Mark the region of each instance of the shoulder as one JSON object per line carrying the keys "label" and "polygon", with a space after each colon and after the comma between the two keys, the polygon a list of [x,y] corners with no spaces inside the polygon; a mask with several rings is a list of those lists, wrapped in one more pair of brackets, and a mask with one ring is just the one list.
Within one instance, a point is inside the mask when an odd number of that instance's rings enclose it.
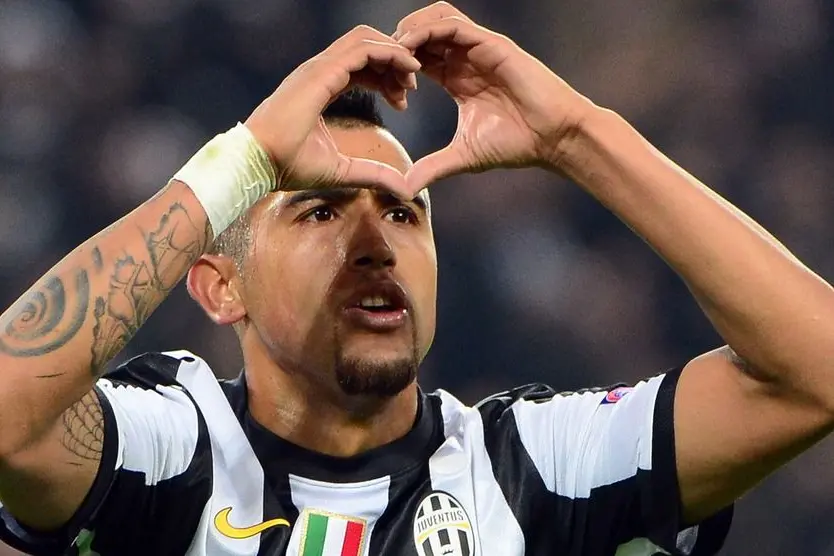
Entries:
{"label": "shoulder", "polygon": [[205,361],[188,351],[148,352],[135,357],[119,365],[96,381],[96,389],[105,411],[114,413],[119,421],[143,419],[147,420],[154,416],[164,419],[173,412],[187,414],[189,422],[202,423],[205,412],[227,402],[213,371]]}
{"label": "shoulder", "polygon": [[610,397],[612,402],[618,399],[608,395],[612,394],[616,396],[623,395],[632,388],[624,383],[620,383],[602,387],[596,387],[570,391],[560,391],[545,383],[532,383],[494,394],[480,401],[474,406],[486,420],[492,421],[500,419],[507,411],[520,404],[546,404],[555,405],[561,402],[569,403],[582,400],[588,403],[602,403]]}
{"label": "shoulder", "polygon": [[206,362],[189,351],[182,350],[169,352],[147,352],[127,360],[102,376],[100,381],[121,385],[128,385],[147,390],[155,390],[159,387],[184,386],[181,370],[184,364],[197,367],[213,375],[212,371]]}

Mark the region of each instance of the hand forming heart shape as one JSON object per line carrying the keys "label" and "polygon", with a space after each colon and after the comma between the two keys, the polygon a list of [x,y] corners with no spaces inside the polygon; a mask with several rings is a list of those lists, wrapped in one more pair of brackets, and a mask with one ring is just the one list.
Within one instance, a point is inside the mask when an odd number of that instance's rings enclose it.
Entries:
{"label": "hand forming heart shape", "polygon": [[[478,25],[447,2],[439,2],[404,17],[391,37],[363,25],[344,35],[323,52],[297,68],[245,123],[275,161],[280,189],[291,183],[304,183],[306,187],[333,187],[359,183],[370,186],[382,187],[408,199],[438,179],[465,172],[479,172],[498,167],[557,166],[559,143],[582,118],[585,111],[594,105],[510,39]],[[444,88],[458,105],[458,129],[449,145],[416,161],[405,176],[381,162],[348,157],[338,152],[321,117],[322,110],[339,94],[356,85],[379,91],[395,109],[405,110],[407,92],[415,87],[418,70]]]}

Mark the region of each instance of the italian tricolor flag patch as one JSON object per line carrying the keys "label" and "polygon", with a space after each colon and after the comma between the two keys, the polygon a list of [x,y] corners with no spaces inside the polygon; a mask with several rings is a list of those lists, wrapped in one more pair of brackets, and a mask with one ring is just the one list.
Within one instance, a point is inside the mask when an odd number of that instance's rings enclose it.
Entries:
{"label": "italian tricolor flag patch", "polygon": [[366,534],[366,522],[358,518],[317,511],[306,510],[301,540],[301,556],[358,556],[362,555]]}

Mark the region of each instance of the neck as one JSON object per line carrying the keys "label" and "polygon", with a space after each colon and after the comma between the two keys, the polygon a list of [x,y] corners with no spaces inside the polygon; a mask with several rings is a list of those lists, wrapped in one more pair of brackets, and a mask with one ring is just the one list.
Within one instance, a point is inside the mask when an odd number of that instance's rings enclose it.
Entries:
{"label": "neck", "polygon": [[262,426],[283,439],[309,450],[336,457],[350,457],[392,442],[406,435],[414,424],[418,406],[418,390],[415,382],[396,396],[382,400],[378,398],[345,395],[337,385],[331,386],[307,377],[305,373],[280,368],[262,348],[243,349],[248,392],[249,413]]}

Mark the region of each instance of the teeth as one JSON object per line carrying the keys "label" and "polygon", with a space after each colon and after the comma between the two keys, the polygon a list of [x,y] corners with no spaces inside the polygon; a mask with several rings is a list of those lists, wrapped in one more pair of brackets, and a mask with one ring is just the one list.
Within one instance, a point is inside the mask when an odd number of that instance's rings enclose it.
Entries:
{"label": "teeth", "polygon": [[361,299],[360,306],[363,308],[376,308],[385,306],[390,305],[390,301],[382,296],[368,296]]}

